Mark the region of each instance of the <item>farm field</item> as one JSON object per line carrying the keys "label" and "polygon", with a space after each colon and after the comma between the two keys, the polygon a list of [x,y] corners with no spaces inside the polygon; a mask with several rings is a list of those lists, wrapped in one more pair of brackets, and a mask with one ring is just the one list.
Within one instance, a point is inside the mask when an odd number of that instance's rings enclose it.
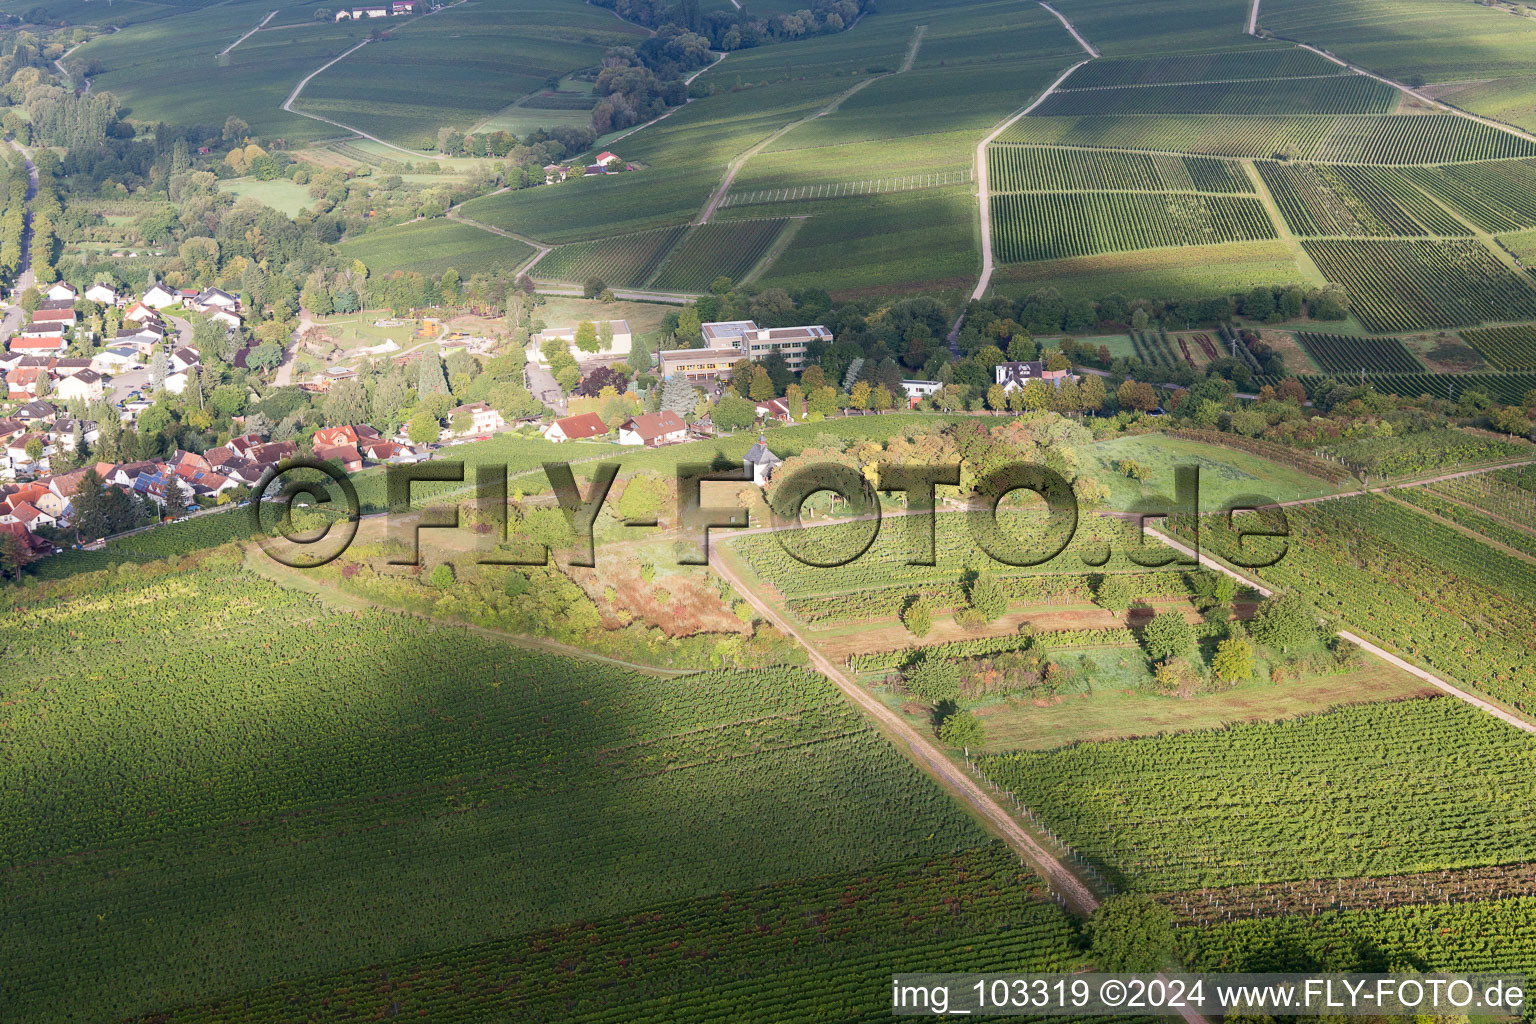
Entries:
{"label": "farm field", "polygon": [[1305,241],[1301,244],[1327,278],[1349,287],[1353,312],[1370,331],[1385,333],[1431,327],[1451,327],[1536,318],[1536,283],[1501,264],[1488,249],[1474,241]]}
{"label": "farm field", "polygon": [[1177,298],[1194,298],[1246,291],[1258,285],[1283,285],[1307,280],[1311,275],[1299,265],[1295,255],[1280,241],[1264,241],[1195,247],[1108,253],[1076,258],[1001,265],[993,277],[996,291],[1017,298],[1044,287],[1054,288],[1064,296],[1094,298],[1117,293],[1127,295],[1159,295]]}
{"label": "farm field", "polygon": [[222,125],[230,114],[242,118],[258,133],[299,142],[335,136],[336,128],[280,109],[295,83],[363,38],[367,29],[346,22],[255,33],[219,63],[213,56],[261,19],[269,7],[244,3],[200,8],[194,17],[167,17],[130,26],[114,34],[98,36],[76,52],[75,57],[96,62],[100,69],[91,74],[93,89],[113,92],[128,109],[128,116],[137,122],[200,123]]}
{"label": "farm field", "polygon": [[1536,370],[1536,326],[1524,326],[1461,331],[1462,338],[1482,355],[1493,366],[1507,370]]}
{"label": "farm field", "polygon": [[997,192],[1138,191],[1173,192],[1252,193],[1254,188],[1240,166],[1228,161],[1198,157],[1157,154],[1129,153],[995,145],[988,148],[990,186]]}
{"label": "farm field", "polygon": [[1213,244],[1275,238],[1275,232],[1261,204],[1254,198],[1198,195],[1185,193],[1149,194],[1127,193],[1012,193],[995,196],[992,207],[996,255],[1007,262],[1063,258],[1110,251]]}
{"label": "farm field", "polygon": [[1126,149],[1246,158],[1269,158],[1285,152],[1298,159],[1343,163],[1382,164],[1426,164],[1536,156],[1536,144],[1486,125],[1448,114],[1360,116],[1262,116],[1222,117],[1207,115],[1113,117],[1098,115],[1023,118],[1008,129],[998,141],[1026,144]]}
{"label": "farm field", "polygon": [[1423,368],[1398,339],[1392,338],[1364,338],[1349,336],[1300,332],[1295,335],[1297,341],[1310,357],[1325,373],[1340,374],[1357,374],[1361,371],[1388,373],[1419,373]]}
{"label": "farm field", "polygon": [[[1292,539],[1284,559],[1255,573],[1264,581],[1299,590],[1322,611],[1402,657],[1419,661],[1442,675],[1527,712],[1536,706],[1530,683],[1536,658],[1528,632],[1519,625],[1529,604],[1529,565],[1473,541],[1455,530],[1381,497],[1346,499],[1288,510]],[[1203,523],[1202,545],[1214,554],[1235,550],[1218,516]],[[1419,463],[1407,462],[1394,468],[1382,464],[1377,473],[1412,471]]]}
{"label": "farm field", "polygon": [[1493,232],[1511,231],[1536,226],[1536,161],[1499,161],[1498,162],[1426,168],[1408,168],[1401,172],[1409,181],[1484,231]]}
{"label": "farm field", "polygon": [[634,46],[646,37],[643,29],[620,21],[599,8],[556,0],[526,0],[517,4],[491,1],[451,8],[391,25],[391,38],[364,47],[314,78],[305,88],[294,108],[329,118],[412,149],[435,149],[439,127],[467,130],[505,106],[510,98],[534,92],[550,79],[599,62],[607,46]]}
{"label": "farm field", "polygon": [[1119,87],[1071,88],[1072,79],[1036,109],[1035,116],[1225,114],[1231,115],[1338,114],[1389,114],[1396,107],[1398,92],[1389,86],[1358,75],[1327,75],[1320,77],[1207,82]]}
{"label": "farm field", "polygon": [[580,283],[591,277],[597,277],[609,285],[619,287],[640,287],[648,281],[666,255],[685,233],[684,228],[670,228],[656,231],[571,244],[559,247],[539,261],[532,272],[536,280],[562,281]]}
{"label": "farm field", "polygon": [[1399,170],[1344,165],[1302,164],[1261,161],[1255,164],[1268,189],[1276,200],[1289,231],[1299,236],[1471,236],[1470,229],[1417,189]]}
{"label": "farm field", "polygon": [[768,252],[791,222],[783,219],[717,221],[693,228],[667,255],[650,283],[656,289],[704,293],[715,278],[723,276],[733,281],[741,281]]}
{"label": "farm field", "polygon": [[[663,679],[527,651],[391,613],[330,612],[310,596],[281,589],[215,558],[196,569],[79,580],[61,599],[6,617],[51,669],[45,676],[10,677],[5,696],[16,708],[71,693],[72,714],[30,717],[9,743],[24,772],[0,790],[11,862],[50,864],[10,889],[0,927],[14,956],[3,984],[9,1020],[48,1020],[65,1011],[99,1020],[226,997],[279,977],[311,977],[616,914],[770,883],[949,857],[986,842],[971,820],[870,730],[823,680],[795,669]],[[237,641],[249,652],[236,690],[213,687],[203,670],[169,671],[138,639],[149,615],[193,649]],[[125,745],[155,771],[106,782],[102,771]],[[109,621],[90,612],[103,599],[118,610]],[[233,906],[243,919],[237,939],[226,926]],[[656,769],[680,754],[688,770]],[[597,827],[610,839],[596,848],[586,841]],[[137,680],[132,703],[114,693]],[[92,920],[87,956],[78,928]],[[93,633],[80,635],[81,616],[92,616]],[[685,831],[691,857],[676,858]],[[52,656],[64,644],[80,659]],[[858,822],[851,834],[828,824]],[[330,936],[344,922],[346,942]]]}
{"label": "farm field", "polygon": [[1528,767],[1536,756],[1536,740],[1459,701],[1438,697],[1346,707],[1301,718],[1144,739],[1083,744],[1048,752],[985,756],[980,770],[1031,808],[1073,847],[1127,886],[1144,891],[1482,866],[1520,859],[1532,832],[1530,812],[1495,810],[1485,793],[1508,793],[1515,802],[1530,803]]}
{"label": "farm field", "polygon": [[338,251],[352,258],[361,259],[374,273],[388,273],[395,270],[407,269],[439,274],[451,266],[467,277],[470,273],[498,268],[511,269],[521,265],[534,255],[535,249],[525,244],[446,217],[398,225],[368,233],[338,244]]}
{"label": "farm field", "polygon": [[[1416,398],[1422,395],[1451,399],[1475,390],[1483,393],[1502,403],[1520,402],[1526,393],[1536,386],[1536,373],[1470,373],[1450,374],[1425,372],[1413,374],[1365,374],[1364,382],[1383,393]],[[1299,379],[1311,395],[1320,383],[1332,379],[1306,376]],[[1256,380],[1255,384],[1277,382]],[[1353,379],[1359,380],[1358,372]]]}

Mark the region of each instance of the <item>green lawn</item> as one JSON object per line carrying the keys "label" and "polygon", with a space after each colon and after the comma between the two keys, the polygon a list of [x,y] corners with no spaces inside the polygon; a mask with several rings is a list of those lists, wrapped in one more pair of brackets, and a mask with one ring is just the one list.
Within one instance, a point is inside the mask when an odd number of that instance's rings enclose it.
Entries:
{"label": "green lawn", "polygon": [[245,177],[219,181],[219,188],[242,198],[252,198],[291,217],[309,208],[316,200],[308,194],[308,186],[296,184],[288,179],[277,179],[266,181]]}
{"label": "green lawn", "polygon": [[1127,458],[1148,467],[1152,472],[1145,486],[1145,494],[1173,496],[1175,468],[1192,464],[1200,467],[1200,500],[1202,512],[1219,510],[1227,501],[1242,495],[1260,495],[1277,503],[1335,493],[1339,487],[1245,452],[1157,434],[1148,434],[1095,443],[1083,453],[1083,466],[1111,488],[1110,506],[1124,510],[1143,495],[1143,488],[1114,469],[1114,463]]}
{"label": "green lawn", "polygon": [[1097,298],[1118,292],[1130,298],[1174,299],[1207,297],[1251,290],[1256,285],[1314,284],[1285,243],[1277,241],[1259,241],[1102,254],[1077,258],[1000,266],[992,279],[997,293],[1019,298],[1042,288],[1055,288],[1064,296]]}

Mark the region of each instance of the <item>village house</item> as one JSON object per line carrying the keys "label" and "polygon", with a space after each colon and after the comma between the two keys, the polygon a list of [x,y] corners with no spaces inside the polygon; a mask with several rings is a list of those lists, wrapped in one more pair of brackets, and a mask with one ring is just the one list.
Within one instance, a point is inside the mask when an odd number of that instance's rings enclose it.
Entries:
{"label": "village house", "polygon": [[[484,402],[475,402],[451,409],[448,415],[449,428],[452,435],[460,437],[493,433],[506,428],[506,423],[500,413]],[[470,423],[467,429],[460,431],[453,431],[453,424],[462,414],[470,416]]]}
{"label": "village house", "polygon": [[610,429],[597,414],[589,412],[558,419],[545,428],[543,435],[545,439],[554,442],[560,442],[570,440],[585,440],[606,435]]}
{"label": "village house", "polygon": [[215,287],[210,287],[198,293],[189,301],[188,305],[194,312],[205,313],[210,312],[216,309],[234,311],[240,309],[240,302],[237,297]]}
{"label": "village house", "polygon": [[119,301],[119,296],[114,286],[103,283],[97,283],[88,288],[84,294],[87,300],[103,305],[116,305]]}
{"label": "village house", "polygon": [[200,354],[195,350],[188,347],[179,347],[172,352],[170,358],[170,366],[173,372],[180,373],[192,368],[200,363]]}
{"label": "village house", "polygon": [[358,424],[321,428],[315,432],[312,443],[315,448],[341,446],[345,445],[358,446],[363,442],[382,438],[378,430],[366,424]]}
{"label": "village house", "polygon": [[646,414],[626,420],[618,429],[618,443],[623,445],[655,447],[687,440],[688,433],[686,423],[672,410],[664,410],[659,412]]}
{"label": "village house", "polygon": [[101,399],[104,394],[104,377],[88,368],[61,378],[53,384],[53,394],[63,401],[81,400],[89,402]]}
{"label": "village house", "polygon": [[140,355],[138,349],[132,346],[116,346],[92,356],[89,367],[96,372],[108,375],[120,374],[140,364]]}
{"label": "village house", "polygon": [[9,371],[5,376],[9,399],[13,401],[28,401],[37,391],[39,377],[46,377],[46,370],[38,367],[19,367]]}
{"label": "village house", "polygon": [[1067,370],[1046,370],[1042,361],[1024,361],[1022,362],[1005,362],[995,366],[995,383],[1003,386],[1005,391],[1011,391],[1024,386],[1032,380],[1043,380],[1055,387],[1060,387],[1064,381],[1078,379]]}
{"label": "village house", "polygon": [[792,404],[788,398],[777,398],[756,403],[756,415],[761,420],[772,420],[784,423],[791,423],[804,413],[803,401]]}
{"label": "village house", "polygon": [[238,329],[242,324],[242,319],[240,315],[230,310],[224,309],[214,309],[208,315],[209,320],[223,324],[228,329]]}
{"label": "village house", "polygon": [[360,471],[364,465],[364,457],[355,445],[346,445],[324,446],[316,445],[313,450],[314,457],[322,461],[332,461],[340,463],[343,470],[350,473]]}
{"label": "village house", "polygon": [[22,423],[29,429],[35,429],[42,425],[53,422],[57,415],[57,407],[45,401],[32,401],[17,408],[12,414],[14,418]]}
{"label": "village house", "polygon": [[149,322],[159,322],[160,318],[157,312],[152,308],[146,305],[141,301],[137,301],[128,307],[123,316],[124,322],[144,323]]}
{"label": "village house", "polygon": [[183,298],[179,291],[171,289],[156,281],[143,295],[140,300],[143,305],[157,311],[181,303]]}
{"label": "village house", "polygon": [[56,377],[68,377],[91,368],[91,359],[80,357],[82,358],[49,358],[47,366]]}
{"label": "village house", "polygon": [[567,165],[557,164],[549,164],[544,166],[543,170],[545,175],[545,184],[551,184],[566,180],[572,169]]}
{"label": "village house", "polygon": [[13,337],[8,345],[12,352],[19,352],[23,354],[52,355],[61,355],[67,348],[67,343],[62,333],[51,333],[31,334],[29,329],[21,335]]}
{"label": "village house", "polygon": [[50,285],[44,293],[45,300],[57,302],[61,301],[74,302],[78,294],[75,288],[66,282],[60,281]]}
{"label": "village house", "polygon": [[188,463],[184,463],[176,467],[176,475],[180,477],[195,498],[212,498],[223,492],[234,489],[241,485],[236,481],[206,469],[200,469]]}

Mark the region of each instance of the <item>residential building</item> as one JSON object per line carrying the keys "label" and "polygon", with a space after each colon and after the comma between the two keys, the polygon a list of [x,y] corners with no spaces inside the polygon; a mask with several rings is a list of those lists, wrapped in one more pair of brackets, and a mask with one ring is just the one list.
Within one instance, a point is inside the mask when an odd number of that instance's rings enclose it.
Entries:
{"label": "residential building", "polygon": [[13,412],[12,416],[30,429],[35,429],[40,425],[53,422],[57,415],[57,410],[55,406],[45,401],[33,401],[21,406]]}
{"label": "residential building", "polygon": [[621,163],[620,158],[615,154],[609,151],[603,151],[596,156],[594,160],[595,164],[605,167]]}
{"label": "residential building", "polygon": [[622,445],[639,445],[654,447],[686,440],[688,433],[686,424],[674,411],[664,410],[659,412],[646,414],[626,420],[618,429],[618,442]]}
{"label": "residential building", "polygon": [[367,424],[358,424],[321,428],[315,432],[312,443],[315,448],[348,445],[359,446],[365,441],[381,439],[380,432]]}
{"label": "residential building", "polygon": [[171,289],[156,281],[141,297],[142,304],[154,310],[158,310],[182,303],[183,297],[178,290]]}
{"label": "residential building", "polygon": [[338,461],[346,472],[356,472],[362,469],[364,465],[364,457],[356,446],[348,444],[333,446],[315,446],[313,450],[314,457],[322,461]]}
{"label": "residential building", "polygon": [[608,433],[610,429],[596,413],[583,413],[555,420],[544,430],[543,435],[546,440],[557,442],[572,440],[584,440],[602,436]]}
{"label": "residential building", "polygon": [[103,376],[89,369],[85,369],[69,376],[60,378],[53,386],[53,393],[62,401],[82,400],[89,402],[102,398],[104,393],[104,381]]}
{"label": "residential building", "polygon": [[90,361],[90,367],[97,372],[112,375],[119,374],[141,363],[138,348],[131,346],[116,346],[95,355]]}
{"label": "residential building", "polygon": [[204,313],[217,309],[221,309],[233,311],[240,309],[240,302],[237,297],[215,287],[210,287],[197,294],[190,300],[189,305],[194,311]]}
{"label": "residential building", "polygon": [[23,334],[12,338],[9,345],[11,351],[26,354],[61,355],[67,348],[67,343],[62,333],[47,333],[33,335],[24,331]]}
{"label": "residential building", "polygon": [[225,309],[214,309],[208,315],[208,319],[225,325],[229,329],[235,329],[240,327],[243,321],[238,313]]}
{"label": "residential building", "polygon": [[142,301],[137,301],[128,307],[123,316],[125,322],[143,323],[148,322],[158,322],[160,318],[156,311]]}
{"label": "residential building", "polygon": [[197,351],[188,347],[179,347],[172,352],[170,358],[170,365],[173,372],[183,372],[199,364],[200,356]]}
{"label": "residential building", "polygon": [[91,368],[91,360],[87,358],[53,358],[48,360],[48,366],[55,376],[62,377],[70,376]]}
{"label": "residential building", "polygon": [[[506,427],[506,423],[500,413],[483,401],[459,406],[449,411],[448,418],[450,436],[468,436],[493,433]],[[453,424],[460,414],[468,414],[471,422],[467,429],[457,432],[453,431]]]}
{"label": "residential building", "polygon": [[1036,379],[1043,380],[1055,387],[1060,387],[1064,381],[1077,379],[1067,370],[1046,370],[1042,361],[1027,361],[1023,362],[1005,362],[995,366],[995,383],[1003,386],[1006,392],[1019,388]]}
{"label": "residential building", "polygon": [[44,294],[46,300],[74,302],[77,297],[76,289],[66,282],[60,281],[50,285]]}
{"label": "residential building", "polygon": [[119,301],[119,296],[114,286],[103,283],[97,283],[88,288],[84,294],[87,300],[103,305],[116,305]]}

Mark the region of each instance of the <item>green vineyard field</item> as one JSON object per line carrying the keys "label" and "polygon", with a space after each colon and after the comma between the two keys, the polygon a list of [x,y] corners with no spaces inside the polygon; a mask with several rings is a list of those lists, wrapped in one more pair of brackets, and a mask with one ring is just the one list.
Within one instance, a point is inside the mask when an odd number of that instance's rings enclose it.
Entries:
{"label": "green vineyard field", "polygon": [[704,292],[716,278],[723,276],[739,283],[771,248],[789,221],[778,217],[774,219],[717,221],[695,227],[666,258],[651,283],[656,289],[686,292]]}
{"label": "green vineyard field", "polygon": [[1536,854],[1536,740],[1457,700],[1430,698],[1391,703],[1350,706],[1301,718],[1133,740],[1078,744],[1057,750],[982,757],[979,767],[998,787],[1014,794],[1068,844],[1130,888],[1146,891],[1499,864]]}
{"label": "green vineyard field", "polygon": [[1490,365],[1507,370],[1536,370],[1536,326],[1522,325],[1518,326],[1461,331],[1462,338],[1482,355]]}
{"label": "green vineyard field", "polygon": [[1401,173],[1412,182],[1483,230],[1491,232],[1509,231],[1536,226],[1536,161],[1498,161],[1487,163],[1404,169]]}
{"label": "green vineyard field", "polygon": [[1419,373],[1424,369],[1400,341],[1394,338],[1367,338],[1306,332],[1299,332],[1295,338],[1309,356],[1327,373],[1346,375],[1357,374],[1361,371],[1389,373]]}
{"label": "green vineyard field", "polygon": [[1005,131],[999,141],[1023,144],[1062,145],[1185,153],[1243,158],[1270,158],[1282,153],[1296,159],[1341,163],[1380,164],[1430,164],[1536,156],[1536,143],[1457,115],[1321,116],[1129,116],[1025,117]]}
{"label": "green vineyard field", "polygon": [[1223,114],[1227,115],[1352,114],[1387,114],[1395,107],[1398,93],[1391,87],[1360,75],[1245,81],[1228,81],[1204,84],[1140,85],[1120,88],[1058,89],[1035,112],[1036,116]]}
{"label": "green vineyard field", "polygon": [[1476,241],[1359,240],[1355,241],[1303,240],[1305,250],[1328,279],[1348,287],[1354,313],[1368,330],[1379,333],[1476,325],[1483,322],[1536,319],[1536,283],[1515,274]]}
{"label": "green vineyard field", "polygon": [[1053,148],[996,145],[988,148],[989,186],[994,192],[1134,191],[1253,193],[1253,187],[1240,168],[1230,162],[1209,158],[1159,154],[1103,152]]}
{"label": "green vineyard field", "polygon": [[[1433,373],[1366,374],[1364,382],[1379,392],[1413,398],[1425,395],[1443,399],[1458,398],[1470,391],[1478,391],[1503,404],[1520,403],[1527,392],[1536,389],[1536,372],[1520,373],[1432,374]],[[1312,375],[1305,375],[1297,378],[1306,390],[1309,397],[1315,396],[1319,391],[1336,385],[1340,378]],[[1252,386],[1279,385],[1281,378],[1255,375]],[[1361,377],[1356,373],[1345,376],[1345,383],[1358,384]]]}
{"label": "green vineyard field", "polygon": [[1093,61],[1078,69],[1065,84],[1074,89],[1206,82],[1245,79],[1278,78],[1352,74],[1348,70],[1311,52],[1288,46],[1272,48],[1176,55],[1152,59],[1107,58]]}
{"label": "green vineyard field", "polygon": [[996,257],[1005,262],[1040,260],[1167,246],[1183,246],[1275,238],[1275,231],[1262,205],[1254,198],[1169,193],[1161,194],[1115,193],[1017,193],[998,196],[991,202]]}
{"label": "green vineyard field", "polygon": [[535,280],[580,283],[591,277],[597,277],[612,287],[640,287],[651,277],[664,257],[684,234],[687,228],[677,227],[608,238],[603,238],[559,246],[537,263],[531,272]]}
{"label": "green vineyard field", "polygon": [[1348,165],[1341,166],[1264,162],[1256,165],[1292,233],[1302,236],[1350,236],[1354,237],[1420,235],[1470,236],[1470,230],[1401,178],[1396,170]]}

